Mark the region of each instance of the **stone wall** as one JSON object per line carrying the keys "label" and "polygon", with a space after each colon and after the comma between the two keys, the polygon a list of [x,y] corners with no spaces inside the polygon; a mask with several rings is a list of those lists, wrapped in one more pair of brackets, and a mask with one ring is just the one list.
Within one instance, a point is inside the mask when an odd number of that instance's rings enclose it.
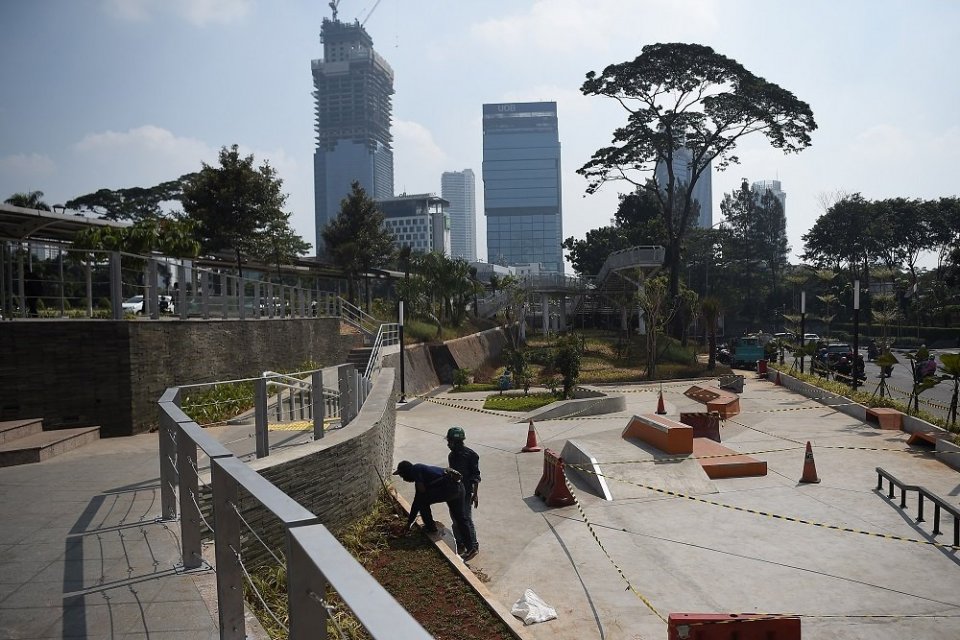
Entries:
{"label": "stone wall", "polygon": [[340,335],[340,320],[325,318],[273,320],[97,321],[75,320],[8,322],[0,324],[0,405],[0,420],[43,418],[45,427],[99,425],[103,436],[118,436],[144,432],[156,425],[158,419],[157,398],[170,386],[254,376],[265,370],[296,369],[309,359],[323,366],[344,362],[350,349],[359,342],[358,334]]}
{"label": "stone wall", "polygon": [[[380,372],[358,416],[346,427],[328,432],[324,438],[303,446],[286,449],[249,463],[250,467],[304,507],[318,516],[319,522],[335,532],[370,512],[385,481],[393,471],[393,455],[396,415],[395,370],[385,367]],[[284,533],[279,522],[257,502],[248,496],[241,495],[241,512],[244,518],[276,552],[285,550]],[[243,558],[255,565],[269,556],[255,539],[244,544]]]}

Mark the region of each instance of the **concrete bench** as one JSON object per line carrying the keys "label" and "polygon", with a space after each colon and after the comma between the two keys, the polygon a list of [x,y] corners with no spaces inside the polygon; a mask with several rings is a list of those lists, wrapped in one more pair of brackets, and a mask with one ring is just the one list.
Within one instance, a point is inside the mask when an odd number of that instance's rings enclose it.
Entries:
{"label": "concrete bench", "polygon": [[903,414],[898,410],[887,408],[872,408],[868,407],[866,410],[866,422],[877,426],[883,430],[902,430],[902,420]]}
{"label": "concrete bench", "polygon": [[708,412],[715,412],[719,413],[721,418],[728,418],[740,414],[739,396],[730,392],[722,390],[718,388],[695,385],[684,392],[684,395],[692,399],[705,404]]}
{"label": "concrete bench", "polygon": [[655,414],[644,414],[633,416],[621,435],[622,439],[636,438],[670,454],[690,454],[693,450],[693,427],[663,417]]}

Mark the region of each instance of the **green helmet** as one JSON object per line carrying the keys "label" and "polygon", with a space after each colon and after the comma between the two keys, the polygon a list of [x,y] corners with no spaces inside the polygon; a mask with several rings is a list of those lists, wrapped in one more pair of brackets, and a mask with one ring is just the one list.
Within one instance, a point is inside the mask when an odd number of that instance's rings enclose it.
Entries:
{"label": "green helmet", "polygon": [[454,426],[449,429],[446,436],[448,440],[458,440],[462,441],[465,440],[465,433],[462,428],[458,426]]}

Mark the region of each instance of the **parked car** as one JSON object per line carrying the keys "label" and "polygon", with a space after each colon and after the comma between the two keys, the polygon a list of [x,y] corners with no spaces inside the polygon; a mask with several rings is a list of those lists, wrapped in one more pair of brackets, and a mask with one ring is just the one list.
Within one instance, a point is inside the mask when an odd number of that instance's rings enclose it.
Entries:
{"label": "parked car", "polygon": [[[145,310],[145,301],[143,295],[136,295],[129,298],[122,303],[122,309],[124,313],[144,314]],[[161,313],[174,313],[175,309],[172,296],[162,295],[157,298],[159,298],[159,309]]]}
{"label": "parked car", "polygon": [[803,339],[805,343],[814,342],[820,342],[821,340],[820,335],[813,333],[803,333]]}

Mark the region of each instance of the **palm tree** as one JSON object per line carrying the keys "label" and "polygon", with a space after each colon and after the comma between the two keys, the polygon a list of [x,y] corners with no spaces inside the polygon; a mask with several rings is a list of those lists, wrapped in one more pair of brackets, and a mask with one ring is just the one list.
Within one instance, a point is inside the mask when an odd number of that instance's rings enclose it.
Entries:
{"label": "palm tree", "polygon": [[960,354],[943,354],[940,356],[941,364],[939,368],[943,374],[940,380],[953,380],[954,386],[947,417],[948,421],[955,427],[957,423],[958,413],[958,395],[960,395]]}
{"label": "palm tree", "polygon": [[717,297],[707,296],[701,302],[700,311],[705,323],[708,339],[709,356],[708,359],[708,370],[713,370],[716,366],[716,335],[721,305],[720,301]]}
{"label": "palm tree", "polygon": [[48,211],[52,208],[43,201],[44,192],[37,190],[30,192],[21,192],[15,193],[5,200],[5,204],[26,208]]}

